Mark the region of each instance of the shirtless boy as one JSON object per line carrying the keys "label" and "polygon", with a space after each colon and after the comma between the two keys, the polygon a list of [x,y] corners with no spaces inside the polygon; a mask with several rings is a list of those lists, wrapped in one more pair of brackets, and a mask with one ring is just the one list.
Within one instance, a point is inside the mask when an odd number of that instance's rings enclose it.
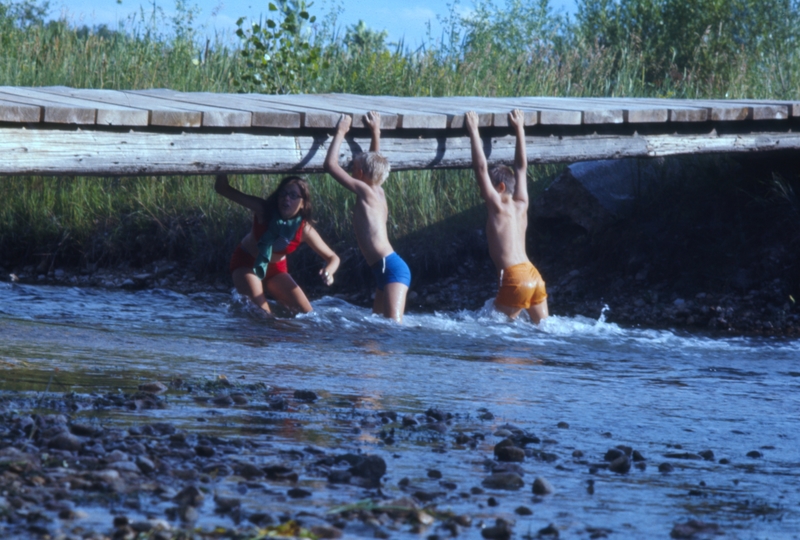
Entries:
{"label": "shirtless boy", "polygon": [[486,231],[490,255],[499,273],[500,289],[495,299],[495,307],[513,319],[525,308],[533,323],[537,324],[549,315],[544,281],[526,254],[526,239],[528,202],[527,183],[527,161],[524,134],[524,116],[520,110],[515,109],[509,115],[509,124],[515,132],[516,140],[514,168],[503,165],[488,168],[478,130],[478,116],[473,110],[466,114],[465,122],[471,145],[473,165],[481,196],[485,200],[488,211]]}
{"label": "shirtless boy", "polygon": [[388,177],[390,166],[386,158],[380,155],[380,114],[372,110],[366,115],[365,122],[371,130],[372,135],[370,151],[358,154],[353,159],[351,175],[340,166],[338,159],[341,144],[352,123],[350,116],[342,115],[338,123],[336,133],[330,145],[325,162],[325,170],[338,182],[357,196],[353,214],[353,222],[359,247],[377,280],[377,287],[373,307],[373,312],[402,323],[408,288],[410,284],[411,276],[408,266],[394,251],[389,241],[387,232],[388,208],[382,185]]}

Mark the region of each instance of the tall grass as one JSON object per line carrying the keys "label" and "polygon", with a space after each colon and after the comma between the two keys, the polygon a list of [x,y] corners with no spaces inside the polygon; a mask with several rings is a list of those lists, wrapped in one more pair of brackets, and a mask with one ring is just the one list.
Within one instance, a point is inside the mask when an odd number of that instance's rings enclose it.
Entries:
{"label": "tall grass", "polygon": [[[719,47],[712,55],[702,35],[690,44],[698,61],[681,64],[662,62],[654,65],[652,49],[636,35],[611,45],[586,31],[586,23],[549,14],[546,0],[533,3],[509,0],[506,11],[488,9],[485,1],[470,19],[451,13],[445,35],[412,52],[401,44],[387,45],[381,35],[361,28],[344,34],[319,25],[306,37],[320,47],[325,61],[304,76],[303,88],[324,92],[417,96],[513,96],[517,95],[796,99],[800,81],[800,48],[788,46],[741,47],[735,55]],[[192,267],[222,272],[232,247],[249,228],[249,217],[242,209],[215,195],[209,178],[172,178],[150,177],[120,179],[34,178],[0,178],[0,266],[41,265],[44,270],[63,264],[143,264],[163,257],[183,261]],[[193,13],[180,2],[177,15],[163,28],[152,23],[165,17],[145,14],[121,29],[74,27],[63,21],[46,22],[37,16],[20,17],[13,4],[0,3],[0,85],[23,86],[63,85],[83,88],[136,89],[168,86],[183,91],[235,92],[247,68],[239,47],[206,40],[193,27]],[[450,235],[483,227],[469,211],[480,203],[470,171],[419,171],[393,173],[386,187],[390,205],[389,233],[394,242],[415,241],[408,249],[427,250],[432,258]],[[349,221],[353,198],[327,176],[311,177],[319,226],[323,236],[341,251],[356,246]],[[242,192],[267,195],[277,183],[277,177],[245,176],[233,178]],[[531,167],[531,192],[539,190],[559,167]],[[608,0],[581,0],[582,7]],[[420,242],[418,232],[425,231],[430,241]],[[447,222],[455,226],[439,229],[434,225]]]}

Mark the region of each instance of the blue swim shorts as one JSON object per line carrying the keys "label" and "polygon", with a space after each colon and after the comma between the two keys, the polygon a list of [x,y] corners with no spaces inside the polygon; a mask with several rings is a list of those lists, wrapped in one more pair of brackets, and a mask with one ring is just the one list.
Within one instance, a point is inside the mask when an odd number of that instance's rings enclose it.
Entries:
{"label": "blue swim shorts", "polygon": [[400,283],[410,287],[411,279],[411,273],[409,267],[401,257],[394,252],[371,266],[371,268],[377,282],[377,288],[382,291],[385,285],[392,283]]}

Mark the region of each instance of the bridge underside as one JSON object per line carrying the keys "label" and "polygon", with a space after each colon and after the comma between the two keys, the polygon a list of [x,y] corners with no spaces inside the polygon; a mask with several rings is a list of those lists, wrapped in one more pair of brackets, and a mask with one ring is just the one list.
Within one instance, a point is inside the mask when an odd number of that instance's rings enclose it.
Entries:
{"label": "bridge underside", "polygon": [[0,87],[0,175],[67,175],[106,176],[241,173],[321,172],[332,130],[342,113],[352,115],[355,125],[339,157],[344,161],[369,147],[368,133],[362,125],[366,110],[380,110],[382,118],[382,152],[396,170],[470,167],[470,146],[463,129],[463,113],[471,109],[479,112],[485,152],[491,162],[513,162],[514,140],[507,127],[507,112],[514,107],[525,111],[528,156],[531,163],[545,163],[709,153],[761,152],[800,149],[800,102],[648,100],[549,98],[399,98],[339,95],[265,96],[218,94],[185,94],[164,90],[125,92],[55,88],[36,89]]}

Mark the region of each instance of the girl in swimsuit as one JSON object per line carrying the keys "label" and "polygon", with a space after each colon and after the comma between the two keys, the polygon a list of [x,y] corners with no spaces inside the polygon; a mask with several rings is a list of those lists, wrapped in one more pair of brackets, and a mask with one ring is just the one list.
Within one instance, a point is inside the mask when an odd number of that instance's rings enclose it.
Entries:
{"label": "girl in swimsuit", "polygon": [[287,271],[286,255],[294,251],[301,242],[306,242],[327,264],[319,273],[324,283],[329,286],[333,283],[333,276],[339,267],[340,259],[322,239],[311,223],[312,210],[309,187],[305,179],[295,176],[290,176],[283,179],[276,190],[265,199],[243,193],[230,186],[226,175],[217,175],[215,185],[215,192],[253,211],[254,215],[252,229],[237,247],[231,260],[230,269],[236,290],[271,315],[265,292],[294,313],[313,311],[312,306],[304,293]]}

